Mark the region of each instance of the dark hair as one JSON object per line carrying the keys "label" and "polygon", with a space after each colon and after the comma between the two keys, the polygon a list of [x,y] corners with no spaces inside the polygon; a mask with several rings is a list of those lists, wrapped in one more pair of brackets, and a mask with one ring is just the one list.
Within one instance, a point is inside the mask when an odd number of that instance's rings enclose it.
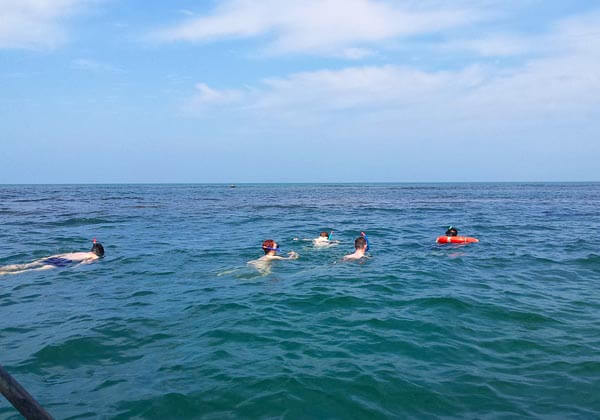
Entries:
{"label": "dark hair", "polygon": [[451,226],[450,226],[446,232],[446,236],[457,236],[458,234],[458,230],[455,228]]}
{"label": "dark hair", "polygon": [[274,240],[270,239],[263,241],[262,246],[263,251],[267,254],[276,248],[275,245],[276,244]]}
{"label": "dark hair", "polygon": [[361,237],[356,238],[354,243],[355,247],[355,249],[361,249],[365,247],[366,247],[367,243],[365,238],[361,236]]}
{"label": "dark hair", "polygon": [[96,242],[96,243],[93,244],[91,251],[92,252],[98,256],[101,257],[105,256],[104,255],[104,249],[102,245],[102,244]]}
{"label": "dark hair", "polygon": [[329,233],[325,231],[323,231],[320,233],[320,237],[327,237],[327,238],[329,237]]}

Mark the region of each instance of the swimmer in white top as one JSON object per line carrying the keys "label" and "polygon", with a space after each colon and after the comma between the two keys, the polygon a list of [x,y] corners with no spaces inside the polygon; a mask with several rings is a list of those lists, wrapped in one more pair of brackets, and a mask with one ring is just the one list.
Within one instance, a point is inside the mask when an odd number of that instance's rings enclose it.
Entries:
{"label": "swimmer in white top", "polygon": [[332,241],[331,238],[334,232],[332,231],[331,230],[328,234],[326,231],[323,231],[318,238],[312,240],[314,246],[317,247],[328,247],[330,246],[339,244],[339,241]]}
{"label": "swimmer in white top", "polygon": [[[319,248],[329,247],[335,245],[339,244],[339,241],[335,240],[331,240],[332,234],[333,236],[334,231],[327,232],[323,230],[318,237],[314,239],[302,239],[302,241],[311,241],[314,247]],[[294,238],[295,241],[299,240],[298,238]]]}
{"label": "swimmer in white top", "polygon": [[50,269],[58,267],[66,267],[73,264],[87,264],[97,260],[105,255],[103,246],[94,239],[92,248],[90,252],[80,252],[60,254],[54,255],[37,260],[27,264],[16,264],[0,267],[0,275],[9,274],[17,274],[29,271],[37,271]]}
{"label": "swimmer in white top", "polygon": [[355,252],[347,255],[343,257],[343,260],[358,260],[362,258],[366,257],[366,253],[369,249],[369,243],[367,235],[363,232],[361,232],[361,236],[355,239]]}
{"label": "swimmer in white top", "polygon": [[255,266],[261,273],[266,274],[270,273],[271,269],[271,265],[273,261],[278,260],[296,260],[299,256],[296,252],[292,251],[288,252],[288,257],[283,257],[276,254],[280,251],[279,245],[272,239],[268,239],[263,242],[262,247],[265,255],[255,260],[249,261],[248,264]]}

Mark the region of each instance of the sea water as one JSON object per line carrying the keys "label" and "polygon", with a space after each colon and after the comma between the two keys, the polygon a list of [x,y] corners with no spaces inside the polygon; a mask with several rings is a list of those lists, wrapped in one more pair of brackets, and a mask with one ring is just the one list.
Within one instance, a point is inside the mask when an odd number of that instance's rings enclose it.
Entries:
{"label": "sea water", "polygon": [[[599,418],[600,410],[600,183],[515,184],[449,184],[229,185],[0,185],[0,265],[29,262],[49,255],[90,249],[93,237],[103,243],[107,255],[97,263],[0,277],[0,362],[55,418],[293,418],[568,418]],[[301,254],[298,260],[274,262],[268,274],[246,264],[262,255],[261,244],[264,239],[276,239],[284,253],[293,250]],[[452,223],[462,235],[478,237],[481,242],[466,246],[436,245],[434,240]],[[362,230],[369,235],[372,257],[358,262],[341,262]],[[340,245],[318,249],[302,239],[316,238],[321,230],[332,230]],[[19,418],[4,398],[0,402],[0,419]]]}

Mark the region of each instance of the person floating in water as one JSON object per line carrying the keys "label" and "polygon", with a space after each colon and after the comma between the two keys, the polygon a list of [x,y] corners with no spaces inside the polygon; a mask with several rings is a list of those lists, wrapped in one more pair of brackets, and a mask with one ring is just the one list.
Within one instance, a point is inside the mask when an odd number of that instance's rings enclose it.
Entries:
{"label": "person floating in water", "polygon": [[446,236],[453,237],[458,236],[458,230],[454,227],[453,226],[449,226],[445,234]]}
{"label": "person floating in water", "polygon": [[87,252],[80,252],[60,254],[50,256],[25,264],[17,264],[0,267],[0,275],[9,274],[17,274],[29,271],[34,271],[45,270],[60,267],[66,267],[75,264],[87,264],[95,261],[104,256],[104,249],[101,243],[97,242],[94,238],[91,251]]}
{"label": "person floating in water", "polygon": [[267,274],[270,272],[271,263],[276,260],[294,260],[300,257],[296,252],[292,251],[289,252],[287,257],[283,257],[277,254],[280,250],[279,244],[271,239],[267,240],[263,241],[262,246],[265,255],[255,260],[249,261],[248,264],[255,266],[260,272]]}
{"label": "person floating in water", "polygon": [[318,247],[328,247],[330,246],[339,244],[339,241],[336,241],[332,240],[332,237],[334,232],[333,230],[329,232],[323,231],[321,232],[319,237],[315,239],[312,240],[313,246]]}
{"label": "person floating in water", "polygon": [[347,255],[343,257],[343,260],[357,260],[366,257],[366,254],[369,250],[369,241],[367,235],[363,232],[361,232],[361,236],[355,239],[354,245],[355,247],[355,252]]}
{"label": "person floating in water", "polygon": [[458,231],[454,226],[449,226],[446,231],[444,236],[440,236],[435,240],[439,244],[461,244],[476,243],[480,241],[476,238],[462,236],[458,236]]}
{"label": "person floating in water", "polygon": [[296,241],[300,240],[304,241],[308,241],[312,242],[313,246],[317,248],[329,247],[335,245],[339,244],[339,241],[335,240],[331,240],[334,232],[333,230],[329,232],[325,231],[320,232],[319,237],[312,239],[303,239],[295,238],[292,240]]}

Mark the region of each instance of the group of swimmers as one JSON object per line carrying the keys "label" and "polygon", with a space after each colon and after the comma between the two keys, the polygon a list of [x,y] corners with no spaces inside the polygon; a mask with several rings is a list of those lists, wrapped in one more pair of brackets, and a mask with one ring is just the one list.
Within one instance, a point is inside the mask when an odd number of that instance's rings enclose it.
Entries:
{"label": "group of swimmers", "polygon": [[[277,260],[294,260],[299,258],[299,254],[294,251],[290,251],[286,257],[279,255],[280,251],[279,243],[271,239],[266,239],[262,244],[263,256],[255,260],[249,261],[248,264],[253,266],[260,272],[264,274],[270,273],[271,263]],[[367,235],[361,231],[361,236],[357,237],[354,242],[355,248],[354,252],[343,257],[343,260],[359,260],[367,257],[366,253],[369,251],[369,243]],[[314,247],[321,248],[339,244],[339,241],[332,240],[333,231],[329,232],[320,232],[319,238],[311,239],[303,239],[306,241],[312,241]],[[297,237],[293,240],[299,240]]]}
{"label": "group of swimmers", "polygon": [[[269,270],[271,261],[280,260],[292,260],[296,259],[300,256],[294,251],[289,252],[286,257],[277,254],[280,252],[279,244],[270,238],[262,242],[262,249],[265,255],[255,260],[250,261],[247,263],[253,265],[262,272]],[[355,239],[354,244],[355,249],[353,253],[345,255],[341,261],[360,260],[367,257],[367,253],[369,250],[369,241],[367,235],[362,231],[360,236]],[[339,241],[332,241],[333,231],[329,232],[322,231],[316,239],[304,239],[307,241],[312,241],[314,247],[327,247],[339,243]],[[453,226],[449,226],[445,233],[445,236],[438,238],[438,243],[455,243],[454,239],[461,239],[460,242],[469,243],[468,239],[473,239],[473,241],[477,241],[476,239],[467,237],[463,238],[458,236],[458,229]],[[440,238],[447,238],[449,241],[440,241]],[[298,241],[298,238],[293,239]]]}
{"label": "group of swimmers", "polygon": [[[33,271],[46,270],[58,267],[66,267],[75,264],[88,264],[104,256],[104,249],[102,245],[94,239],[92,247],[89,252],[81,252],[67,253],[54,255],[37,260],[27,264],[16,264],[0,267],[0,275],[9,274],[16,274],[28,271]],[[270,265],[270,263],[276,260],[294,260],[299,258],[299,254],[294,251],[290,251],[286,257],[279,255],[280,251],[279,243],[271,239],[266,239],[262,244],[263,256],[255,260],[247,262],[262,271]],[[369,241],[365,232],[361,232],[354,242],[354,252],[346,255],[342,258],[343,261],[360,260],[367,257],[367,253],[369,250]],[[316,239],[305,239],[312,242],[315,247],[328,247],[340,243],[332,239],[333,231],[327,232],[323,231]],[[446,237],[450,238],[458,236],[458,231],[455,227],[450,226],[445,233]]]}
{"label": "group of swimmers", "polygon": [[[268,239],[262,242],[262,250],[264,251],[265,255],[258,259],[248,262],[255,265],[261,262],[264,262],[276,260],[293,260],[298,258],[300,256],[294,251],[289,251],[287,258],[277,254],[281,251],[279,245],[275,240]],[[357,237],[354,242],[355,248],[354,252],[343,257],[343,260],[357,260],[366,257],[366,253],[369,249],[369,244],[367,235],[363,232],[361,232],[361,236]],[[333,241],[331,238],[333,234],[333,231],[329,232],[321,232],[318,238],[312,239],[313,245],[316,247],[326,247],[339,243],[339,241]]]}

